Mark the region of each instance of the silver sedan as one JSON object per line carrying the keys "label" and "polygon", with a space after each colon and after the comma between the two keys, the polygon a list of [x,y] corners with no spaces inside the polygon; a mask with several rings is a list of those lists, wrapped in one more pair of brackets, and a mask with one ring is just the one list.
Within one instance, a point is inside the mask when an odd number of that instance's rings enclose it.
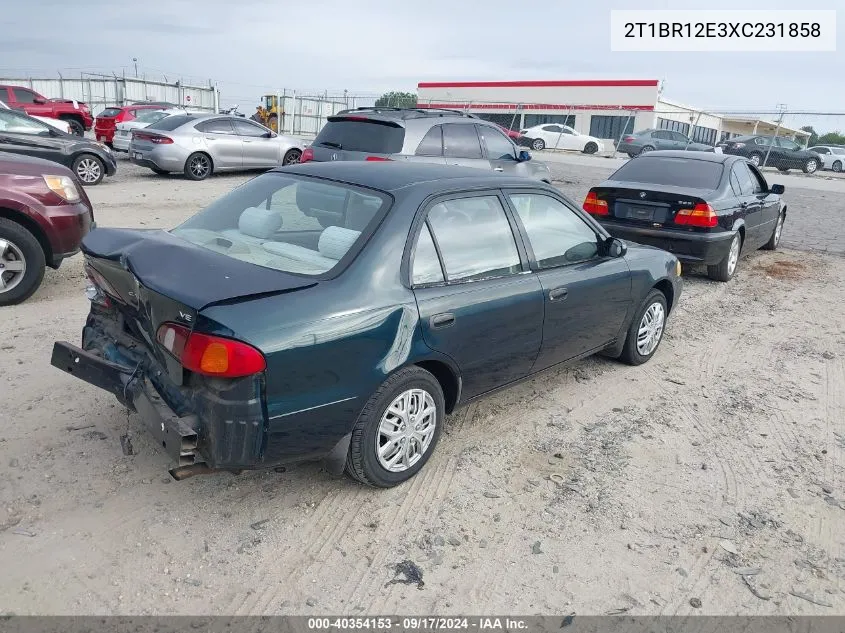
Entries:
{"label": "silver sedan", "polygon": [[186,114],[166,117],[142,129],[133,130],[129,150],[131,162],[147,167],[159,174],[182,172],[191,180],[203,180],[215,172],[273,168],[298,162],[305,146],[301,140],[278,134],[253,121],[238,117],[222,115],[196,115]]}

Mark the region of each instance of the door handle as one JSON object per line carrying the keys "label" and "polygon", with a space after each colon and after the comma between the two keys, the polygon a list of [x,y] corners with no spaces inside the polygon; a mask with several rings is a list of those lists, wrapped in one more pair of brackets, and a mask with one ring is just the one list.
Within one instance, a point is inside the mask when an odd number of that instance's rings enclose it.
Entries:
{"label": "door handle", "polygon": [[504,171],[503,168],[499,167],[497,167],[493,169],[497,172],[502,172]]}
{"label": "door handle", "polygon": [[568,294],[568,289],[562,287],[560,288],[556,288],[549,291],[549,301],[555,301],[562,300],[566,298]]}
{"label": "door handle", "polygon": [[247,143],[251,143],[253,141],[251,140],[245,139],[241,142]]}
{"label": "door handle", "polygon": [[454,324],[455,322],[455,315],[452,313],[442,313],[434,315],[430,318],[430,324],[433,329],[445,328]]}

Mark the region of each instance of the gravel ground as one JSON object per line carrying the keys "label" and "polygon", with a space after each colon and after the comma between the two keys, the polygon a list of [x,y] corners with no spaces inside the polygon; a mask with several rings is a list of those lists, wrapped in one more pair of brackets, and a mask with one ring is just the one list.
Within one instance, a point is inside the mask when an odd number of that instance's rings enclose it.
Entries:
{"label": "gravel ground", "polygon": [[[48,366],[54,339],[78,340],[87,308],[79,256],[47,275],[42,289],[24,305],[3,309],[0,337],[3,370],[0,395],[0,614],[75,614],[566,613],[589,614],[845,614],[845,480],[842,467],[845,450],[845,315],[845,260],[804,242],[803,226],[845,211],[840,192],[789,185],[787,197],[795,213],[785,227],[784,244],[804,248],[746,256],[733,282],[719,285],[693,273],[654,361],[636,369],[598,358],[547,373],[451,415],[436,453],[418,478],[394,490],[373,490],[325,473],[314,463],[276,472],[197,477],[176,484],[166,474],[167,460],[139,424],[108,395]],[[169,228],[246,178],[222,175],[200,183],[155,176],[121,161],[119,175],[90,190],[99,225]],[[611,171],[598,162],[577,164],[555,162],[556,183],[576,200]],[[421,573],[425,585],[390,583],[398,570]],[[124,457],[118,438],[129,431],[137,454]]]}

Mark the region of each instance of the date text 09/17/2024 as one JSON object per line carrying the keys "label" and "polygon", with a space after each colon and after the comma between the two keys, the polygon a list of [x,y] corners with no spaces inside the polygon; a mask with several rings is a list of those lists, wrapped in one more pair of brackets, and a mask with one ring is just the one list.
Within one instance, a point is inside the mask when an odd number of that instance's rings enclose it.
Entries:
{"label": "date text 09/17/2024", "polygon": [[408,617],[384,616],[380,617],[318,617],[308,618],[307,625],[308,630],[321,631],[361,630],[370,631],[426,631],[471,630],[506,631],[527,630],[528,624],[524,619],[508,617],[442,617],[430,616]]}

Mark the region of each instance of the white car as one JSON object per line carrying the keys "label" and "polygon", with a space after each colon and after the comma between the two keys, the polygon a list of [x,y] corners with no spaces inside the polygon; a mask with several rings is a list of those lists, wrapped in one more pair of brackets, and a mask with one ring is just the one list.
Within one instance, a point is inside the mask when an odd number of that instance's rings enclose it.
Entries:
{"label": "white car", "polygon": [[[66,133],[71,134],[73,133],[71,126],[65,121],[48,117],[29,115],[31,117],[49,125],[54,128]],[[6,103],[0,100],[0,108],[5,109],[11,109]]]}
{"label": "white car", "polygon": [[133,130],[144,128],[166,117],[179,114],[207,114],[207,112],[195,110],[188,110],[180,108],[169,108],[171,109],[153,110],[140,110],[138,115],[134,120],[117,123],[115,127],[115,133],[112,140],[113,149],[124,152],[128,152]]}
{"label": "white car", "polygon": [[845,164],[845,148],[834,146],[813,146],[807,150],[821,155],[824,170],[831,170],[838,173],[843,171]]}
{"label": "white car", "polygon": [[592,136],[581,134],[569,126],[556,124],[543,124],[521,130],[520,134],[531,148],[536,151],[542,150],[546,148],[580,151],[589,154],[604,151],[604,143],[599,139]]}

